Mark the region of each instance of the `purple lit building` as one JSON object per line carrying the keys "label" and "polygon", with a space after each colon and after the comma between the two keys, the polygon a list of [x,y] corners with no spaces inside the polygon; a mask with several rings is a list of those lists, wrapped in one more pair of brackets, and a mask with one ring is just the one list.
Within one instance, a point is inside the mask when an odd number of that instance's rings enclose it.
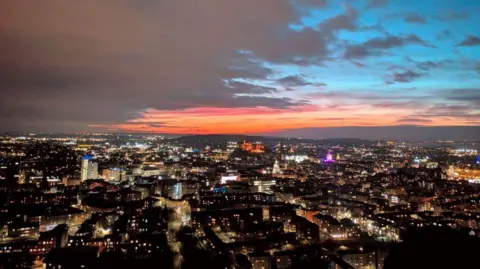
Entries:
{"label": "purple lit building", "polygon": [[323,159],[323,162],[328,163],[336,162],[333,160],[333,159],[330,149],[327,154],[326,159]]}

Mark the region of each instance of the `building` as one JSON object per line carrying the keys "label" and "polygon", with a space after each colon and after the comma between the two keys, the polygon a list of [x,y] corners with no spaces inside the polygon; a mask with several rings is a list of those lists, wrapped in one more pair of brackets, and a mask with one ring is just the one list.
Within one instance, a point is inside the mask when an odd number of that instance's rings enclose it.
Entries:
{"label": "building", "polygon": [[273,194],[273,192],[272,187],[276,185],[276,180],[268,179],[270,180],[257,179],[259,180],[253,180],[253,188],[252,188],[254,192],[258,192],[263,193]]}
{"label": "building", "polygon": [[8,226],[8,237],[15,238],[37,238],[39,235],[39,226],[40,226],[38,222],[17,222],[9,225]]}
{"label": "building", "polygon": [[258,142],[254,143],[245,141],[240,145],[241,150],[246,152],[255,153],[264,153],[265,151],[265,146],[262,144]]}
{"label": "building", "polygon": [[278,160],[275,160],[274,166],[273,166],[272,170],[272,174],[276,175],[277,174],[282,174],[282,171],[279,164]]}
{"label": "building", "polygon": [[220,180],[221,184],[224,184],[230,181],[240,181],[240,174],[235,170],[228,170],[224,173],[221,173],[220,176]]}
{"label": "building", "polygon": [[333,217],[329,215],[326,215],[318,214],[314,216],[313,217],[313,222],[319,226],[320,232],[334,239],[345,239],[347,236],[345,229],[338,220],[337,220]]}
{"label": "building", "polygon": [[109,168],[107,169],[103,169],[102,171],[102,175],[101,177],[106,181],[122,181],[126,179],[126,173],[123,169],[119,168]]}
{"label": "building", "polygon": [[92,156],[87,155],[82,157],[81,170],[81,181],[84,181],[88,179],[98,179],[98,163],[92,161]]}
{"label": "building", "polygon": [[270,253],[266,252],[264,253],[251,253],[249,254],[249,258],[252,264],[252,269],[270,269],[272,261],[271,260],[272,257],[271,257]]}
{"label": "building", "polygon": [[66,246],[67,245],[68,235],[68,225],[64,224],[59,224],[53,229],[49,231],[40,233],[39,239],[38,240],[39,250],[41,249],[47,253],[48,253],[48,251],[54,248],[62,248]]}

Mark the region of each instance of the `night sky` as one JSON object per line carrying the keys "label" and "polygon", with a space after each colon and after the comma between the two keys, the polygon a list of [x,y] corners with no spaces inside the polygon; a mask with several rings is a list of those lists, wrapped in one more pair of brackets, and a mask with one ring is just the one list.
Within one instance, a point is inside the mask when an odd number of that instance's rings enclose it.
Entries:
{"label": "night sky", "polygon": [[351,126],[390,126],[397,131],[412,125],[429,126],[480,126],[480,2],[476,0],[290,0],[1,0],[0,5],[0,131],[62,132],[93,131],[179,133],[248,133],[314,135],[316,128]]}

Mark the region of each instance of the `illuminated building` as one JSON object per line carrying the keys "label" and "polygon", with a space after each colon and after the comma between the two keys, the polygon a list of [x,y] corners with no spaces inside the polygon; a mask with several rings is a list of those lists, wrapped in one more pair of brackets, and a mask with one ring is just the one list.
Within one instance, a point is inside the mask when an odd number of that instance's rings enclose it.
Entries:
{"label": "illuminated building", "polygon": [[254,180],[253,183],[253,187],[256,192],[266,193],[273,194],[271,187],[276,185],[276,181],[274,180]]}
{"label": "illuminated building", "polygon": [[98,163],[92,161],[92,156],[87,155],[82,157],[81,170],[81,181],[84,181],[88,179],[98,179]]}
{"label": "illuminated building", "polygon": [[329,149],[326,159],[326,161],[329,162],[333,161],[332,155]]}
{"label": "illuminated building", "polygon": [[120,168],[111,168],[107,169],[103,169],[102,172],[102,178],[107,181],[118,181],[125,180],[126,178],[126,172]]}
{"label": "illuminated building", "polygon": [[245,141],[240,145],[241,150],[244,151],[252,153],[264,153],[265,151],[265,146],[258,142],[254,143]]}
{"label": "illuminated building", "polygon": [[238,143],[236,142],[230,141],[228,142],[227,143],[227,151],[228,153],[232,153],[237,147],[238,149]]}
{"label": "illuminated building", "polygon": [[272,170],[272,174],[281,174],[282,172],[280,167],[279,164],[278,160],[275,160],[275,162]]}
{"label": "illuminated building", "polygon": [[300,163],[304,161],[309,159],[307,155],[290,155],[285,157],[287,161],[294,161],[298,163]]}
{"label": "illuminated building", "polygon": [[480,169],[468,168],[457,168],[456,171],[457,176],[458,174],[458,179],[465,180],[476,181],[480,181]]}
{"label": "illuminated building", "polygon": [[220,176],[220,180],[221,184],[224,184],[230,181],[240,181],[240,176],[238,172],[236,171],[230,170],[232,171],[227,171],[226,173],[222,173]]}
{"label": "illuminated building", "polygon": [[476,168],[464,168],[456,167],[452,165],[450,165],[446,171],[447,177],[450,180],[466,180],[471,182],[474,183],[480,182],[480,169]]}
{"label": "illuminated building", "polygon": [[270,269],[271,267],[271,257],[270,253],[266,252],[267,253],[250,253],[249,256],[250,260],[252,263],[253,269]]}
{"label": "illuminated building", "polygon": [[318,214],[313,216],[313,223],[317,224],[322,234],[332,238],[333,239],[345,239],[347,236],[345,229],[340,223],[340,222],[330,215],[326,215]]}
{"label": "illuminated building", "polygon": [[359,252],[351,251],[344,251],[347,253],[342,253],[342,259],[355,268],[370,269],[375,269],[376,267],[376,261],[375,252],[367,252],[357,251]]}
{"label": "illuminated building", "polygon": [[325,159],[323,159],[323,162],[328,163],[336,162],[333,160],[333,157],[331,151],[329,150]]}

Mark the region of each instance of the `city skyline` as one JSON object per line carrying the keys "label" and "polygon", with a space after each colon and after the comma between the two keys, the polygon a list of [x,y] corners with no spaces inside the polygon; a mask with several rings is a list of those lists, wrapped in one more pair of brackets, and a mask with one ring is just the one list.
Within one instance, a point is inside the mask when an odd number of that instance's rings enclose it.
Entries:
{"label": "city skyline", "polygon": [[[478,28],[480,7],[474,0],[456,1],[443,0],[413,1],[385,0],[356,1],[298,0],[188,1],[184,0],[168,1],[143,0],[131,1],[17,1],[10,0],[0,3],[0,88],[2,92],[0,128],[5,131],[38,132],[148,132],[182,134],[263,134],[283,136],[311,137],[328,129],[332,135],[348,137],[382,125],[385,132],[410,134],[412,126],[445,126],[453,136],[478,130],[480,123],[480,32]],[[425,128],[425,137],[437,135],[438,128]],[[455,128],[450,126],[475,126],[471,128]]]}

